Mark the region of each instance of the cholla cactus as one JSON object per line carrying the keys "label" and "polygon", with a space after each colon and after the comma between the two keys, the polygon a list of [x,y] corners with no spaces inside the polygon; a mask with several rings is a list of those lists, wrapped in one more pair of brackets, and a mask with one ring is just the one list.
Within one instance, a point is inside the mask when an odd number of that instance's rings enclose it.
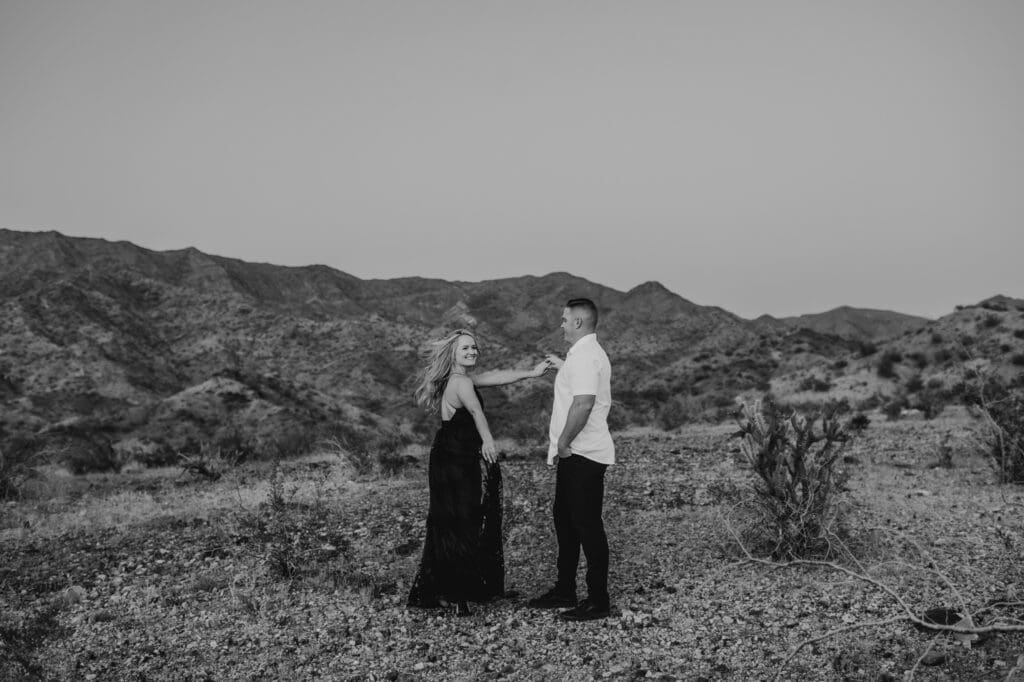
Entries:
{"label": "cholla cactus", "polygon": [[[834,554],[830,540],[836,536],[840,510],[836,494],[840,485],[836,463],[847,436],[833,413],[816,414],[806,417],[795,412],[785,416],[757,401],[742,407],[738,436],[742,436],[741,450],[744,460],[757,475],[754,485],[754,502],[767,523],[762,525],[772,534],[773,547],[772,554],[778,558],[793,558]],[[814,430],[820,416],[821,431]]]}

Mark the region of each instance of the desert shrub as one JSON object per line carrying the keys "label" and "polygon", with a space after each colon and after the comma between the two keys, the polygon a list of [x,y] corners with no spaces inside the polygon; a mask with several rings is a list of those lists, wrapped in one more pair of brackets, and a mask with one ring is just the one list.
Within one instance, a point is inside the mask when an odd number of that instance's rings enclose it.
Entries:
{"label": "desert shrub", "polygon": [[857,406],[857,409],[861,411],[867,411],[875,409],[881,406],[885,401],[885,397],[877,393],[875,393],[860,401]]}
{"label": "desert shrub", "polygon": [[673,430],[693,419],[690,411],[680,398],[671,398],[663,403],[657,410],[656,419],[658,426],[665,430]]}
{"label": "desert shrub", "polygon": [[907,357],[920,369],[925,369],[928,365],[928,359],[925,353],[917,351],[919,352],[908,353]]}
{"label": "desert shrub", "polygon": [[671,392],[667,384],[663,381],[659,380],[655,380],[643,387],[639,392],[640,396],[652,402],[661,402],[670,398]]}
{"label": "desert shrub", "polygon": [[316,495],[312,503],[300,502],[295,499],[297,487],[288,490],[281,460],[275,460],[269,476],[267,498],[253,511],[240,517],[239,534],[242,540],[256,549],[258,559],[272,578],[286,580],[321,569],[324,563],[336,563],[337,554],[344,555],[350,548],[350,541],[344,536],[345,528],[326,506],[324,498],[324,485],[315,486]]}
{"label": "desert shrub", "polygon": [[862,357],[868,357],[875,354],[878,350],[877,345],[872,342],[867,341],[859,342],[858,349],[859,355]]}
{"label": "desert shrub", "polygon": [[850,431],[862,432],[868,428],[870,424],[870,419],[865,413],[856,413],[849,421],[846,428]]}
{"label": "desert shrub", "polygon": [[943,336],[939,333],[936,332],[931,334],[930,340],[932,344],[938,344],[943,342]]}
{"label": "desert shrub", "polygon": [[979,403],[978,408],[983,412],[988,428],[983,440],[984,450],[995,470],[1000,482],[1024,484],[1024,391],[1007,389],[1000,395]]}
{"label": "desert shrub", "polygon": [[915,393],[921,390],[924,386],[924,382],[920,375],[914,375],[907,380],[905,385],[906,389],[909,393]]}
{"label": "desert shrub", "polygon": [[945,364],[953,359],[953,354],[948,348],[941,348],[933,353],[933,359],[936,364],[941,365]]}
{"label": "desert shrub", "polygon": [[943,468],[949,469],[954,467],[953,454],[953,448],[951,442],[951,434],[946,432],[938,445],[936,453],[937,454],[936,467]]}
{"label": "desert shrub", "polygon": [[894,421],[899,419],[902,414],[903,409],[906,407],[906,400],[901,397],[897,397],[890,400],[882,406],[882,411],[889,421]]}
{"label": "desert shrub", "polygon": [[417,459],[402,455],[401,451],[409,441],[406,437],[388,432],[371,431],[373,432],[351,432],[339,437],[328,438],[325,443],[326,448],[335,452],[342,457],[361,475],[383,474],[394,475]]}
{"label": "desert shrub", "polygon": [[1017,353],[1012,356],[1011,359],[1012,364],[1019,366],[1024,366],[1024,353]]}
{"label": "desert shrub", "polygon": [[122,459],[115,451],[110,442],[97,434],[80,432],[66,434],[54,440],[50,447],[60,453],[58,458],[72,473],[77,475],[96,472],[118,471],[123,463]]}
{"label": "desert shrub", "polygon": [[943,389],[945,385],[943,380],[938,377],[932,377],[926,382],[926,387],[930,389]]}
{"label": "desert shrub", "polygon": [[942,413],[948,401],[948,397],[945,391],[941,388],[934,388],[930,386],[918,391],[913,406],[921,411],[924,419],[933,419]]}
{"label": "desert shrub", "polygon": [[980,438],[981,449],[992,465],[1000,482],[1024,483],[1024,387],[1017,386],[1015,382],[1007,383],[991,371],[974,369],[969,371],[964,380],[950,392],[960,397],[974,415],[981,418],[984,426]]}
{"label": "desert shrub", "polygon": [[0,612],[0,673],[3,679],[40,680],[45,679],[45,671],[38,658],[37,653],[48,640],[55,640],[66,636],[68,629],[60,624],[60,604],[50,603],[40,607],[34,607],[30,613],[18,617],[12,612]]}
{"label": "desert shrub", "polygon": [[1018,338],[1019,339],[1024,339],[1024,329],[1016,329],[1013,333],[1014,337]]}
{"label": "desert shrub", "polygon": [[13,439],[0,449],[0,500],[21,497],[25,484],[39,475],[34,467],[42,462],[37,445],[31,441],[24,439]]}
{"label": "desert shrub", "polygon": [[848,414],[853,411],[853,407],[850,402],[849,398],[844,397],[839,399],[831,399],[826,402],[822,408],[826,412],[833,413],[837,415],[843,415]]}
{"label": "desert shrub", "polygon": [[391,476],[398,474],[404,469],[418,461],[416,458],[402,454],[401,450],[408,444],[407,440],[399,436],[387,435],[375,441],[373,456],[377,469],[381,474]]}
{"label": "desert shrub", "polygon": [[895,364],[902,360],[902,356],[899,352],[893,351],[886,351],[879,360],[877,368],[877,373],[879,377],[890,379],[896,377]]}
{"label": "desert shrub", "polygon": [[832,384],[826,379],[822,379],[815,376],[808,376],[799,384],[799,390],[806,391],[824,392],[829,390],[832,388]]}
{"label": "desert shrub", "polygon": [[211,444],[213,448],[218,449],[226,457],[238,463],[257,459],[260,453],[260,446],[256,439],[236,428],[232,428],[216,434]]}
{"label": "desert shrub", "polygon": [[979,328],[988,329],[992,329],[998,327],[1001,323],[1002,320],[1000,316],[992,314],[988,314],[979,323]]}
{"label": "desert shrub", "polygon": [[297,515],[291,513],[290,502],[285,493],[284,478],[279,466],[276,463],[271,473],[267,504],[268,520],[265,539],[266,549],[265,561],[271,576],[278,578],[287,579],[295,576],[302,564],[300,551],[303,525]]}
{"label": "desert shrub", "polygon": [[126,460],[136,462],[146,468],[178,465],[181,454],[165,442],[143,441],[128,449],[124,453]]}
{"label": "desert shrub", "polygon": [[833,369],[840,370],[845,369],[848,365],[848,361],[844,359],[840,359],[836,361],[832,364]]}
{"label": "desert shrub", "polygon": [[[803,416],[796,412],[784,414],[770,405],[758,402],[742,407],[737,436],[742,438],[741,451],[744,461],[756,475],[750,500],[758,525],[767,536],[771,555],[777,559],[832,557],[838,552],[834,540],[840,535],[843,509],[840,497],[844,477],[836,465],[847,435],[833,414],[824,412]],[[814,427],[820,417],[821,431]]]}
{"label": "desert shrub", "polygon": [[975,340],[972,336],[968,335],[962,335],[958,340],[960,344],[966,348],[973,346],[975,342]]}
{"label": "desert shrub", "polygon": [[222,475],[235,468],[240,460],[240,455],[233,451],[225,451],[216,445],[204,443],[197,452],[192,454],[180,453],[178,463],[184,473],[188,473],[209,480],[218,480]]}

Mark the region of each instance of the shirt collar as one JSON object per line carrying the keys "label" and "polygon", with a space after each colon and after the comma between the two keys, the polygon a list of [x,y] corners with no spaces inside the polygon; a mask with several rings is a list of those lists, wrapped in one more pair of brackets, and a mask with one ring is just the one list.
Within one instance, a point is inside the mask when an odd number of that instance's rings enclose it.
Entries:
{"label": "shirt collar", "polygon": [[572,354],[578,349],[596,342],[597,338],[595,332],[591,332],[577,340],[570,348],[567,353],[567,356]]}

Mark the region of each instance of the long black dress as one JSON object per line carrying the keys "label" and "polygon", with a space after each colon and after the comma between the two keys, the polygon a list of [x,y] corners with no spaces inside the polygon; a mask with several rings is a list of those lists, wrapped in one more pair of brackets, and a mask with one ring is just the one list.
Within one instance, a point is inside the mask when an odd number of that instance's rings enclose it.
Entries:
{"label": "long black dress", "polygon": [[[471,415],[465,407],[459,407],[448,421],[443,420],[433,442],[429,458],[429,509],[426,524],[426,536],[420,566],[412,585],[408,600],[409,606],[436,607],[442,599],[450,603],[462,601],[485,601],[504,594],[504,567],[501,528],[502,498],[501,472],[498,463],[487,464],[480,455],[482,442]],[[487,475],[480,474],[482,461]]]}

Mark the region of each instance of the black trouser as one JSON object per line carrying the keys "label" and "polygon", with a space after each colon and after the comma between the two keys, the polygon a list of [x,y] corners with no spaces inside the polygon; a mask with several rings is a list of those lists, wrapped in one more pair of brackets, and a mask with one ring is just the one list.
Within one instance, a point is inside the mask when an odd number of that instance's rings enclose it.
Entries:
{"label": "black trouser", "polygon": [[609,550],[602,518],[604,475],[608,466],[578,455],[574,455],[558,460],[553,515],[558,544],[558,578],[555,590],[561,594],[576,595],[576,577],[581,545],[587,561],[586,579],[589,599],[598,607],[604,608],[610,605],[607,584],[609,560]]}

